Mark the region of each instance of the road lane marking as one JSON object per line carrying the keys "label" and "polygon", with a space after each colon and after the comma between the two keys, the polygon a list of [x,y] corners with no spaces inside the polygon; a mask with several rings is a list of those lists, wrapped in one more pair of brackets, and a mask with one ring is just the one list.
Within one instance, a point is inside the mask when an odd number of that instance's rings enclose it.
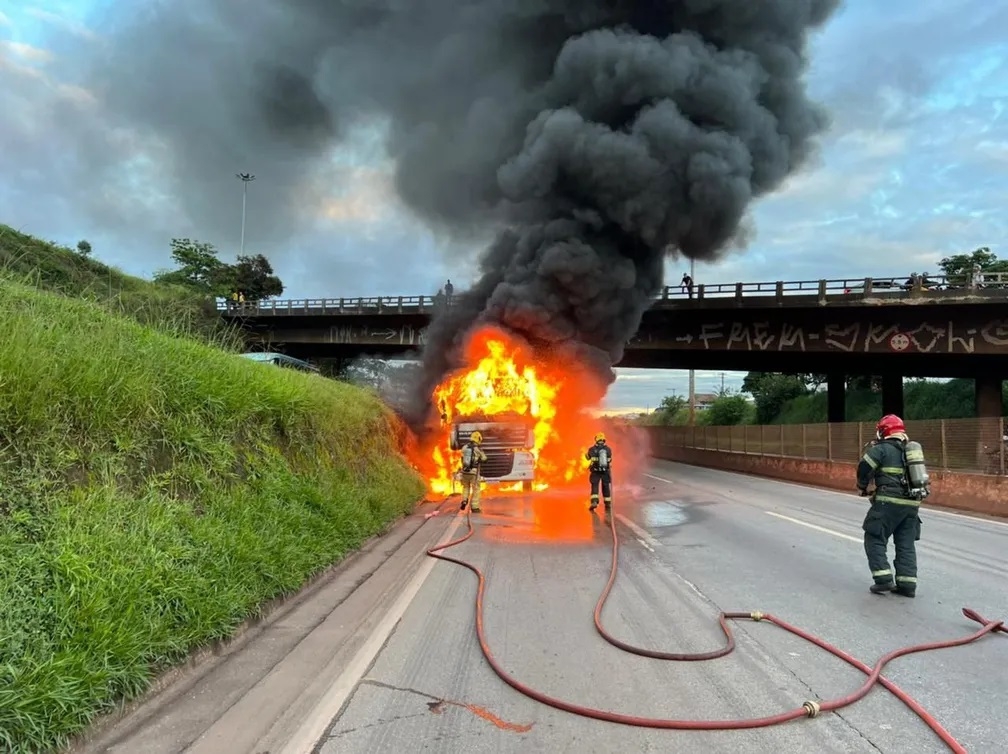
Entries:
{"label": "road lane marking", "polygon": [[654,553],[655,551],[647,542],[639,537],[636,538],[640,544],[651,552]]}
{"label": "road lane marking", "polygon": [[616,518],[633,532],[640,541],[654,551],[652,548],[661,546],[661,542],[657,540],[649,533],[644,529],[622,514],[616,514]]}
{"label": "road lane marking", "polygon": [[644,476],[660,481],[664,482],[668,484],[673,484],[676,483],[672,480],[654,475],[649,473],[644,473]]}
{"label": "road lane marking", "polygon": [[[1004,528],[1008,528],[1008,522],[1001,521],[967,513],[959,513],[931,508],[925,505],[920,510],[928,515],[936,515],[963,522],[982,523]],[[830,495],[841,496],[851,502],[861,500],[861,496],[832,489],[791,482],[770,477],[762,477],[751,475],[766,482],[775,483],[807,490],[811,490]],[[701,468],[738,477],[750,476],[731,471],[706,467],[692,467]],[[644,472],[644,476],[669,484],[677,484],[677,481]]]}
{"label": "road lane marking", "polygon": [[841,538],[862,544],[863,539],[849,535],[827,528],[771,511],[763,511],[767,514],[796,524]]}
{"label": "road lane marking", "polygon": [[[434,557],[424,555],[424,562],[393,605],[381,620],[350,662],[325,693],[301,726],[282,750],[280,754],[306,754],[312,751],[324,734],[335,716],[343,706],[380,652],[394,629],[422,587],[437,561]],[[452,539],[465,517],[457,514],[438,544],[443,545]]]}

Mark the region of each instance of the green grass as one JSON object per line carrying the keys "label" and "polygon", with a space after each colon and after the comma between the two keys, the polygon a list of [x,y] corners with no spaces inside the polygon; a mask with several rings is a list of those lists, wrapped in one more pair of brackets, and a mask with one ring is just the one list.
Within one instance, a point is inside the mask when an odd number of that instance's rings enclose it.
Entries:
{"label": "green grass", "polygon": [[27,235],[0,223],[0,275],[29,286],[95,302],[112,311],[168,332],[198,337],[236,351],[240,344],[239,333],[226,327],[213,302],[184,287],[154,282],[128,275],[95,259],[83,256],[68,248]]}
{"label": "green grass", "polygon": [[[193,340],[166,334],[170,320],[146,325],[108,310],[108,301],[77,300],[0,279],[0,606],[0,751],[21,753],[52,750],[120,700],[140,694],[156,674],[202,644],[226,636],[266,600],[298,589],[309,576],[333,563],[408,510],[423,493],[423,484],[398,453],[399,426],[375,396],[346,384],[253,362]],[[38,275],[52,289],[69,274],[91,274],[91,264],[64,260]],[[121,275],[120,299],[144,300],[149,291]]]}

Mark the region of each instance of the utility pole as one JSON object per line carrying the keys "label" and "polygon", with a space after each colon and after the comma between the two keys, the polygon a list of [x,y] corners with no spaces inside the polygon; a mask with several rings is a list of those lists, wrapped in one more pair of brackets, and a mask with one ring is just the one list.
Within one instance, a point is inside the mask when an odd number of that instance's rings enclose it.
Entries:
{"label": "utility pole", "polygon": [[[695,374],[694,369],[690,368],[689,373],[689,426],[695,426]],[[695,290],[696,283],[695,276],[695,260],[691,259],[690,264],[690,276]]]}
{"label": "utility pole", "polygon": [[726,373],[722,372],[720,373],[721,379],[721,387],[720,391],[721,395],[724,395],[724,390],[725,392],[724,385],[725,374]]}
{"label": "utility pole", "polygon": [[244,244],[246,217],[247,187],[250,182],[255,180],[256,176],[249,173],[237,173],[236,175],[243,183],[242,223],[241,228],[241,246],[240,254],[244,256]]}

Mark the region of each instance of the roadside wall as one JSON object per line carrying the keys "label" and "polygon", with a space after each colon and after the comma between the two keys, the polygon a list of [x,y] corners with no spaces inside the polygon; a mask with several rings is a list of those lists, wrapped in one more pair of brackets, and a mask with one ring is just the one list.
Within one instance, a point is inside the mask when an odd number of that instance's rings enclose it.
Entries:
{"label": "roadside wall", "polygon": [[[682,428],[649,427],[652,456],[660,459],[730,471],[746,473],[851,492],[855,491],[856,461],[809,459],[778,454],[725,450],[715,450],[684,446],[681,442],[682,434],[668,432]],[[1008,476],[946,470],[932,466],[928,468],[932,481],[932,493],[925,504],[984,514],[1008,517]]]}

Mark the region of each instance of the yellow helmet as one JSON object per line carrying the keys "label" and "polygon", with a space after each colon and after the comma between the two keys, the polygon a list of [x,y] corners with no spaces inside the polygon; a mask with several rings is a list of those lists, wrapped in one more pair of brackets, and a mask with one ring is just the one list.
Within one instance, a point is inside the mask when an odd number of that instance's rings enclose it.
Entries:
{"label": "yellow helmet", "polygon": [[470,436],[471,441],[477,444],[481,444],[482,440],[482,435],[478,430],[472,432]]}
{"label": "yellow helmet", "polygon": [[604,442],[606,439],[604,433],[600,432],[596,434],[594,438],[595,442]]}

